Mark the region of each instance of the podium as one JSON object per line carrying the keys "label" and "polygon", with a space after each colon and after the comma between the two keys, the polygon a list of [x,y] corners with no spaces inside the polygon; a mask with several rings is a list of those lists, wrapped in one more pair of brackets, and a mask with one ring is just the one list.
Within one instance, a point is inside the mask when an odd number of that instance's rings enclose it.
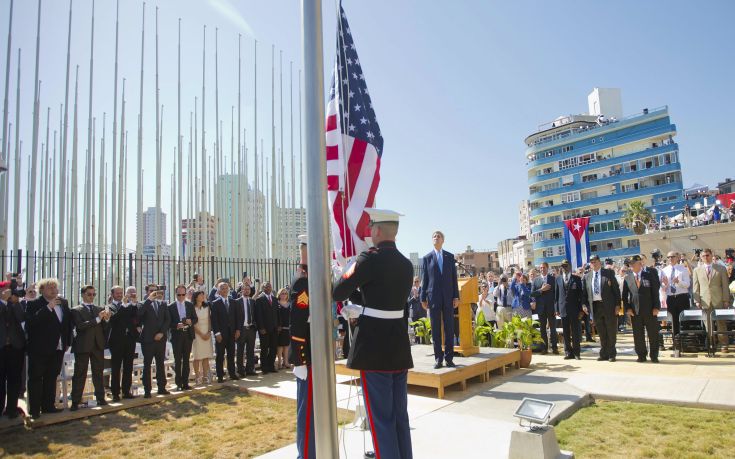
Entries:
{"label": "podium", "polygon": [[458,277],[459,299],[459,304],[454,317],[458,317],[459,331],[459,345],[454,347],[454,352],[458,353],[465,357],[479,353],[479,347],[474,345],[472,325],[472,312],[471,303],[477,302],[478,294],[478,281],[477,277]]}

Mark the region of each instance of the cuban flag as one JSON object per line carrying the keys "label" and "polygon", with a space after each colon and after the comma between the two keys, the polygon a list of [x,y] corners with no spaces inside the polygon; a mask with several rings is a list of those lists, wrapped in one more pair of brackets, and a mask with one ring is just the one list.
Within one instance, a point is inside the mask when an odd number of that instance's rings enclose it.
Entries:
{"label": "cuban flag", "polygon": [[582,217],[564,221],[564,234],[566,254],[567,258],[570,262],[572,269],[575,270],[588,262],[590,257],[589,230],[589,223],[590,217]]}

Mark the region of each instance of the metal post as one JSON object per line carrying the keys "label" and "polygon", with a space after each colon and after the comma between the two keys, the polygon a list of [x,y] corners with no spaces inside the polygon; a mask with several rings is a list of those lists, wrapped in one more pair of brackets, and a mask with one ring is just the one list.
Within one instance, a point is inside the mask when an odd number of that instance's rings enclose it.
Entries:
{"label": "metal post", "polygon": [[338,442],[336,394],[335,389],[334,346],[332,336],[332,303],[329,246],[329,231],[327,213],[325,140],[324,135],[324,87],[321,0],[302,0],[302,57],[304,64],[305,94],[304,105],[306,160],[306,174],[308,183],[307,210],[309,280],[311,325],[311,353],[318,358],[312,359],[312,367],[316,453],[318,457],[339,458]]}

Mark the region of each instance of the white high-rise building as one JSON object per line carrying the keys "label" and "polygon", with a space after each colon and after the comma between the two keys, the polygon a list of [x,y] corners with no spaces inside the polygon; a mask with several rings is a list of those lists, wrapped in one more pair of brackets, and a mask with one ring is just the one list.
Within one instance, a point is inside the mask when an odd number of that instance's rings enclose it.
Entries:
{"label": "white high-rise building", "polygon": [[[142,244],[145,252],[145,247],[155,247],[158,245],[166,245],[166,214],[160,209],[153,207],[149,207],[142,215],[142,222],[138,222],[138,225],[142,225],[141,231],[138,232],[143,238]],[[158,224],[156,226],[156,220],[158,220]],[[158,237],[156,237],[156,232],[158,232]]]}
{"label": "white high-rise building", "polygon": [[299,258],[297,237],[302,234],[306,234],[306,212],[304,208],[276,207],[275,212],[277,221],[276,232],[274,235],[276,251],[273,255],[274,258],[285,259],[297,259]]}
{"label": "white high-rise building", "polygon": [[246,176],[239,174],[226,174],[220,176],[215,187],[215,197],[217,204],[215,217],[217,229],[215,233],[223,240],[215,242],[215,252],[218,248],[224,256],[231,257],[254,258],[265,258],[267,254],[265,216],[265,196],[260,192],[256,193],[248,184]]}
{"label": "white high-rise building", "polygon": [[529,200],[522,200],[519,206],[519,235],[524,236],[528,239],[531,240],[530,209]]}

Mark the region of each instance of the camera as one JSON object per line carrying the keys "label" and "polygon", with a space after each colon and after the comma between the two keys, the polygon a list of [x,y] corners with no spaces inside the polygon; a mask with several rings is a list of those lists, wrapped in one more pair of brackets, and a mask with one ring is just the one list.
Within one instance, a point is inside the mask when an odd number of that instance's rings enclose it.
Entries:
{"label": "camera", "polygon": [[166,286],[164,285],[158,285],[157,287],[157,291],[165,292],[166,290]]}
{"label": "camera", "polygon": [[699,258],[703,249],[699,248],[695,248],[694,251],[696,257]]}
{"label": "camera", "polygon": [[608,265],[613,265],[614,263],[613,259],[611,258],[606,258],[604,261],[605,264]]}
{"label": "camera", "polygon": [[657,261],[661,258],[662,258],[662,254],[660,250],[658,249],[656,249],[651,252],[651,254],[652,258]]}

